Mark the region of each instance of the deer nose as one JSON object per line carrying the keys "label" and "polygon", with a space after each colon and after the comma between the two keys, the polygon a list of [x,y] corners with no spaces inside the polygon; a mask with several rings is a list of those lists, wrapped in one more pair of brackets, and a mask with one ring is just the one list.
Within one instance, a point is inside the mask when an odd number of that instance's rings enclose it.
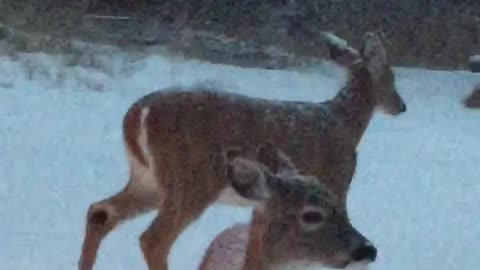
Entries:
{"label": "deer nose", "polygon": [[372,262],[375,261],[377,254],[377,249],[370,243],[366,243],[366,244],[360,247],[354,251],[352,255],[352,259],[355,261],[362,261],[367,260]]}
{"label": "deer nose", "polygon": [[405,103],[404,103],[400,109],[400,113],[401,111],[402,113],[407,111],[407,107]]}

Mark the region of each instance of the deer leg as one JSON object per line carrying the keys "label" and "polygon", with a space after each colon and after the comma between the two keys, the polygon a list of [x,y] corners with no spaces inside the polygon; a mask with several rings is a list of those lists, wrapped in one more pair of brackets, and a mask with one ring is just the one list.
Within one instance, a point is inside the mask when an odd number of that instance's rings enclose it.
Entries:
{"label": "deer leg", "polygon": [[177,238],[181,233],[201,212],[193,213],[191,208],[182,208],[172,202],[173,198],[170,200],[164,200],[163,207],[147,229],[142,234],[140,237],[140,244],[148,269],[153,270],[168,270],[168,258],[170,250]]}
{"label": "deer leg", "polygon": [[79,265],[79,270],[91,270],[95,262],[97,253],[102,240],[110,232],[118,225],[124,221],[131,219],[138,215],[143,214],[151,210],[155,207],[156,196],[143,194],[138,192],[128,186],[113,196],[90,205],[86,220],[86,231],[83,243]]}

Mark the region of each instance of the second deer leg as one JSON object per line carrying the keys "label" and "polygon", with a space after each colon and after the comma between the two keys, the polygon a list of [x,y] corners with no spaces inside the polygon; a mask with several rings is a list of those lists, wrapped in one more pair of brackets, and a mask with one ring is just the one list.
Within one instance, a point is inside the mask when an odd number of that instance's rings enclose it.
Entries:
{"label": "second deer leg", "polygon": [[197,217],[199,213],[192,213],[192,209],[184,208],[168,207],[175,204],[170,204],[171,200],[164,200],[165,209],[159,210],[159,212],[151,224],[140,237],[140,243],[148,269],[153,270],[168,270],[168,259],[169,253],[176,239],[189,224]]}

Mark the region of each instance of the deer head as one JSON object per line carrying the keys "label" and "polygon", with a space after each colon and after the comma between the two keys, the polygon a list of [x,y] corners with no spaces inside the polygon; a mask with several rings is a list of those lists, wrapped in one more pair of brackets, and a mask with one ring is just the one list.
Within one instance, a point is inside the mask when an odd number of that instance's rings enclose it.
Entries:
{"label": "deer head", "polygon": [[372,32],[366,33],[363,38],[362,45],[359,51],[352,47],[344,40],[328,32],[322,32],[323,39],[326,43],[331,58],[338,63],[349,65],[353,63],[363,63],[367,68],[370,74],[372,83],[372,87],[376,101],[376,107],[387,114],[393,115],[397,115],[406,111],[407,109],[405,102],[398,93],[395,86],[395,76],[389,64],[385,47],[379,37]]}
{"label": "deer head", "polygon": [[[227,174],[233,188],[243,197],[260,202],[266,222],[263,250],[267,259],[277,265],[287,264],[293,262],[310,262],[336,268],[343,268],[352,263],[363,262],[367,263],[372,262],[376,259],[377,250],[368,240],[353,227],[348,218],[346,210],[337,197],[314,176],[300,174],[288,156],[277,148],[272,156],[273,147],[260,146],[258,150],[257,161],[243,158],[238,151],[227,151]],[[268,163],[276,165],[277,170],[274,174],[268,167]]]}

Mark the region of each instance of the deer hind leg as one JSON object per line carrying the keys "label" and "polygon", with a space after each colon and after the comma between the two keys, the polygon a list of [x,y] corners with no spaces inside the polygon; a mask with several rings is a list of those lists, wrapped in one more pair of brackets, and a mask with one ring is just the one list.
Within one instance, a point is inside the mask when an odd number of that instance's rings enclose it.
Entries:
{"label": "deer hind leg", "polygon": [[137,192],[128,185],[124,189],[109,198],[97,202],[90,205],[86,220],[86,231],[79,264],[79,270],[91,270],[95,262],[97,253],[102,240],[110,232],[118,225],[125,221],[133,218],[138,215],[143,214],[153,209],[155,205],[156,196],[150,195],[146,196],[142,193]]}
{"label": "deer hind leg", "polygon": [[157,181],[153,174],[154,166],[147,167],[136,159],[127,148],[127,155],[129,160],[130,170],[130,179],[125,188],[116,194],[110,197],[90,205],[87,216],[86,227],[86,232],[82,248],[81,257],[79,263],[79,270],[91,270],[95,262],[97,253],[102,240],[118,225],[125,221],[158,208],[161,202],[162,193],[158,186]]}

